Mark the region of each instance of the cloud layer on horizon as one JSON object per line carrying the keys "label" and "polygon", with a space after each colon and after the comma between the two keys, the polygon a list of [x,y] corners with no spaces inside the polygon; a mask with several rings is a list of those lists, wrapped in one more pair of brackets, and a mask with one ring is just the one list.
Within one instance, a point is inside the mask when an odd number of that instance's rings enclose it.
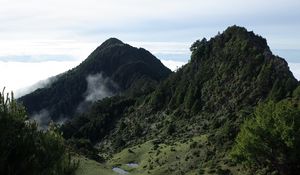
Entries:
{"label": "cloud layer on horizon", "polygon": [[[156,54],[163,55],[170,51],[178,56],[184,52],[188,52],[189,45],[196,40],[205,37],[209,38],[224,30],[229,26],[235,24],[243,26],[267,38],[270,47],[288,55],[300,57],[300,24],[299,20],[300,14],[300,0],[269,0],[265,1],[255,0],[250,1],[230,0],[226,1],[212,0],[191,0],[187,1],[177,0],[124,0],[120,1],[114,0],[87,0],[83,1],[75,0],[26,0],[22,1],[12,0],[0,0],[1,4],[0,9],[0,60],[7,56],[13,61],[19,61],[13,58],[26,55],[29,61],[34,57],[44,55],[52,56],[63,55],[62,59],[73,57],[78,60],[82,60],[95,48],[106,39],[110,37],[116,37],[126,42],[144,46]],[[167,48],[158,53],[155,53],[158,47]],[[54,61],[46,57],[39,57],[43,61]],[[157,47],[153,51],[149,47]],[[292,49],[297,50],[297,52],[290,51]],[[179,61],[183,61],[182,55]],[[177,50],[173,49],[175,45]]]}
{"label": "cloud layer on horizon", "polygon": [[[46,81],[39,81],[42,80],[46,80],[50,77],[54,76],[78,65],[80,62],[75,61],[59,62],[39,62],[35,63],[17,62],[0,62],[0,88],[5,86],[8,92],[9,91],[13,90],[17,98],[41,86],[45,85]],[[165,60],[161,60],[162,63],[173,71],[175,71],[183,65],[187,63],[183,61]],[[290,70],[291,70],[296,78],[300,81],[300,63],[289,63]],[[18,69],[18,71],[15,70]]]}
{"label": "cloud layer on horizon", "polygon": [[[19,95],[24,95],[25,92],[32,91],[33,86],[37,88],[38,86],[36,85],[39,81],[48,79],[48,78],[59,74],[78,65],[81,62],[75,61],[61,61],[33,62],[35,63],[27,62],[0,62],[0,88],[6,87],[6,91],[14,91],[16,97],[21,96]],[[42,85],[43,83],[38,84]]]}
{"label": "cloud layer on horizon", "polygon": [[266,38],[271,49],[274,53],[286,59],[295,75],[299,80],[300,60],[300,10],[300,0],[268,0],[264,1],[256,0],[249,1],[231,0],[224,1],[216,0],[190,0],[186,1],[178,0],[124,0],[120,1],[114,0],[87,0],[83,1],[75,0],[26,0],[22,1],[12,0],[0,0],[0,81],[0,87],[5,85],[14,89],[24,87],[62,72],[78,64],[83,60],[99,45],[109,37],[116,37],[136,47],[143,47],[153,53],[173,70],[188,61],[190,53],[189,48],[194,41],[204,37],[209,38],[225,30],[228,26],[236,24],[245,27]]}

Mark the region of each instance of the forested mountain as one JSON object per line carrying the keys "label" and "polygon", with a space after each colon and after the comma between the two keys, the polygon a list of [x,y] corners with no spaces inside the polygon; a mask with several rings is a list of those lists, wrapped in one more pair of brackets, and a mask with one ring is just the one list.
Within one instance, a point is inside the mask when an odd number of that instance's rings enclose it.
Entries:
{"label": "forested mountain", "polygon": [[145,49],[132,47],[115,38],[110,38],[93,51],[80,65],[68,71],[53,78],[55,80],[48,86],[37,90],[20,98],[19,101],[22,102],[30,116],[35,116],[39,117],[50,118],[55,121],[71,117],[78,111],[81,112],[94,101],[110,96],[118,94],[137,95],[147,93],[153,90],[156,84],[163,79],[164,79],[172,72],[167,68],[158,60],[158,59]]}
{"label": "forested mountain", "polygon": [[[73,140],[87,139],[98,148],[103,158],[113,166],[137,161],[141,165],[132,173],[149,174],[243,174],[248,170],[242,170],[240,166],[231,161],[230,154],[235,139],[243,122],[250,119],[257,104],[269,101],[276,103],[284,99],[293,98],[300,100],[295,96],[299,83],[290,71],[287,63],[283,58],[273,55],[265,39],[242,27],[232,26],[209,40],[204,39],[196,41],[191,47],[192,56],[188,63],[159,84],[155,90],[141,95],[122,95],[97,101],[90,110],[74,118],[61,127],[65,138]],[[270,172],[275,171],[271,167]]]}

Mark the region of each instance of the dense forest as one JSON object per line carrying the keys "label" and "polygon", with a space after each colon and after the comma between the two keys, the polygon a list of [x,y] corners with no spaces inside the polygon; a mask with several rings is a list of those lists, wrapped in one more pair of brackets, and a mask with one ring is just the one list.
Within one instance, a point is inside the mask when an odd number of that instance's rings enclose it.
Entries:
{"label": "dense forest", "polygon": [[[284,59],[273,54],[264,38],[242,27],[232,26],[210,39],[204,38],[196,41],[190,46],[191,57],[188,63],[173,73],[148,51],[132,47],[114,38],[109,39],[96,49],[87,59],[74,69],[59,75],[51,85],[37,90],[15,101],[12,97],[4,97],[5,93],[1,93],[1,150],[8,150],[1,153],[1,174],[115,174],[114,169],[123,170],[118,174],[150,174],[154,175],[167,174],[216,174],[220,175],[235,174],[264,174],[295,175],[300,169],[300,83],[294,77]],[[27,119],[23,104],[29,117],[42,110],[47,110],[52,121],[46,130],[38,130],[37,123]],[[99,97],[86,101],[91,88],[102,93]],[[54,123],[63,117],[68,119],[60,126]],[[90,79],[98,82],[91,87]],[[102,75],[96,79],[94,75]]]}

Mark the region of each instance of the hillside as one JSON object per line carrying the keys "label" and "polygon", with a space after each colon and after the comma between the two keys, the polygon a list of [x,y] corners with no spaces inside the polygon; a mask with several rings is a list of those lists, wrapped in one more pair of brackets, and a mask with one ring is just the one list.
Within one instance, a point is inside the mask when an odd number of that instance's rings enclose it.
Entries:
{"label": "hillside", "polygon": [[124,43],[116,38],[110,38],[103,43],[90,54],[81,64],[74,68],[53,78],[55,80],[48,86],[37,90],[20,98],[19,101],[22,102],[30,116],[41,121],[45,125],[51,119],[57,121],[72,117],[76,113],[85,111],[93,102],[101,99],[119,94],[136,95],[140,95],[152,91],[157,83],[169,75],[172,72],[167,68],[154,56],[149,52],[141,48],[136,48]]}
{"label": "hillside", "polygon": [[89,139],[99,149],[102,156],[112,167],[134,162],[140,165],[137,169],[129,169],[134,174],[243,174],[239,166],[232,163],[229,158],[229,154],[241,125],[253,112],[258,103],[271,100],[276,102],[292,96],[293,91],[299,84],[290,71],[287,63],[283,58],[273,55],[264,38],[237,26],[231,26],[222,33],[217,35],[209,40],[204,39],[196,41],[191,47],[192,56],[188,64],[179,69],[176,73],[172,74],[158,86],[155,90],[144,97],[132,96],[119,96],[96,102],[90,110],[66,123],[62,128],[65,138]]}

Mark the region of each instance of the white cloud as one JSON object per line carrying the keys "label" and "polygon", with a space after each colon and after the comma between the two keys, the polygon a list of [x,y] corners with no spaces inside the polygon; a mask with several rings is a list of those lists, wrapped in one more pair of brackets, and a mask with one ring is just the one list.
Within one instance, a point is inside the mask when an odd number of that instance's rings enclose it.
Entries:
{"label": "white cloud", "polygon": [[[189,54],[189,47],[195,40],[204,37],[209,38],[233,24],[242,25],[267,38],[271,49],[300,49],[300,25],[299,21],[300,13],[300,0],[254,0],[250,1],[232,0],[223,1],[217,0],[112,0],[21,0],[0,0],[0,58],[8,56],[11,60],[3,59],[9,62],[0,62],[0,88],[5,85],[14,90],[25,87],[71,68],[84,59],[101,43],[109,37],[116,37],[137,47],[143,47],[149,50],[161,59],[175,61],[162,61],[174,70],[189,59],[184,56]],[[38,60],[45,61],[44,55],[61,57],[61,62],[19,63],[9,61],[16,61],[13,57],[25,56]],[[290,63],[292,71],[297,75],[298,67],[293,67]],[[66,62],[68,56],[75,60]],[[297,55],[293,54],[293,60],[297,60]],[[289,53],[285,54],[288,61]]]}
{"label": "white cloud", "polygon": [[50,119],[49,113],[46,109],[42,109],[41,111],[34,113],[31,117],[30,115],[30,120],[34,120],[35,121],[39,124],[39,128],[42,129],[46,129],[50,122],[51,122],[51,117]]}
{"label": "white cloud", "polygon": [[[12,90],[16,93],[16,97],[24,94],[24,91],[27,92],[27,90],[33,90],[32,86],[41,80],[45,80],[50,77],[54,76],[78,65],[81,61],[63,62],[55,62],[50,62],[27,63],[21,62],[0,62],[0,88],[5,86],[8,91]],[[187,63],[183,61],[169,60],[161,60],[162,63],[173,71],[174,71],[183,65]],[[289,66],[295,77],[300,81],[300,63],[289,63]]]}
{"label": "white cloud", "polygon": [[175,71],[179,68],[186,64],[187,62],[176,61],[172,60],[161,60],[162,63],[167,67],[173,71]]}
{"label": "white cloud", "polygon": [[43,80],[63,72],[74,67],[80,63],[80,62],[77,61],[59,62],[52,61],[50,62],[25,63],[23,62],[0,62],[0,88],[5,87],[3,86],[7,87],[8,92],[9,91],[13,90],[16,94],[18,97],[18,91],[19,89],[20,93],[24,91],[24,88],[28,88],[32,85],[36,83],[40,80]]}
{"label": "white cloud", "polygon": [[297,78],[299,82],[300,80],[300,63],[289,63],[290,70],[292,71],[296,79]]}
{"label": "white cloud", "polygon": [[77,108],[77,112],[81,113],[85,111],[90,107],[91,107],[92,102],[95,102],[104,98],[113,96],[114,95],[118,92],[119,88],[117,84],[112,81],[109,77],[104,77],[101,72],[96,74],[86,76],[87,85],[87,89],[84,95],[85,96],[85,100],[80,103]]}
{"label": "white cloud", "polygon": [[106,77],[106,78],[101,74],[97,74],[93,75],[90,75],[86,78],[87,82],[87,90],[85,93],[86,95],[85,100],[88,102],[95,102],[95,101],[103,99],[103,98],[112,96],[115,94],[112,89],[118,89],[118,87],[110,78]]}
{"label": "white cloud", "polygon": [[59,77],[55,76],[53,77],[52,77],[42,80],[39,81],[34,84],[24,88],[18,89],[15,94],[15,95],[17,98],[30,93],[34,91],[39,88],[43,88],[48,87]]}
{"label": "white cloud", "polygon": [[[85,58],[87,54],[99,44],[106,39],[113,36],[118,37],[126,41],[133,41],[142,42],[148,46],[150,41],[163,42],[171,42],[167,47],[173,47],[173,44],[179,42],[191,44],[194,41],[202,37],[211,37],[219,31],[223,31],[227,26],[235,24],[242,25],[266,37],[273,49],[291,48],[300,49],[300,35],[298,31],[300,30],[299,18],[300,14],[299,9],[300,5],[300,1],[296,0],[268,0],[264,1],[258,0],[247,1],[233,0],[222,1],[218,0],[190,0],[186,1],[178,0],[87,0],[25,0],[21,1],[17,0],[0,0],[0,56],[11,55],[71,55],[81,59]],[[172,49],[173,52],[185,52],[182,48],[177,50]]]}
{"label": "white cloud", "polygon": [[[215,0],[189,0],[187,1],[177,0],[93,0],[33,0],[0,0],[1,4],[0,9],[0,20],[1,24],[0,31],[0,38],[13,39],[35,39],[39,38],[46,39],[78,39],[85,40],[89,34],[89,39],[94,41],[98,39],[97,34],[101,33],[104,40],[103,35],[107,35],[116,33],[125,35],[133,31],[137,35],[147,39],[148,35],[140,35],[149,30],[161,36],[162,41],[169,32],[190,29],[197,29],[200,35],[207,27],[227,26],[237,23],[256,24],[260,25],[271,24],[281,24],[288,21],[293,21],[289,24],[296,25],[299,15],[298,11],[300,4],[299,0],[269,0],[265,1],[255,0],[250,1],[230,0],[225,1]],[[278,27],[283,25],[277,25],[271,30],[274,31]]]}
{"label": "white cloud", "polygon": [[[31,57],[37,60],[44,61],[48,61],[42,58],[45,56],[52,57],[66,55],[64,56],[74,57],[74,59],[81,60],[85,59],[98,45],[98,43],[92,42],[82,42],[74,40],[2,40],[0,43],[0,57],[22,57],[26,56]],[[62,58],[62,62],[67,60]],[[57,58],[57,62],[58,60],[61,58]],[[14,61],[13,59],[10,61]],[[31,61],[33,60],[28,60]]]}

